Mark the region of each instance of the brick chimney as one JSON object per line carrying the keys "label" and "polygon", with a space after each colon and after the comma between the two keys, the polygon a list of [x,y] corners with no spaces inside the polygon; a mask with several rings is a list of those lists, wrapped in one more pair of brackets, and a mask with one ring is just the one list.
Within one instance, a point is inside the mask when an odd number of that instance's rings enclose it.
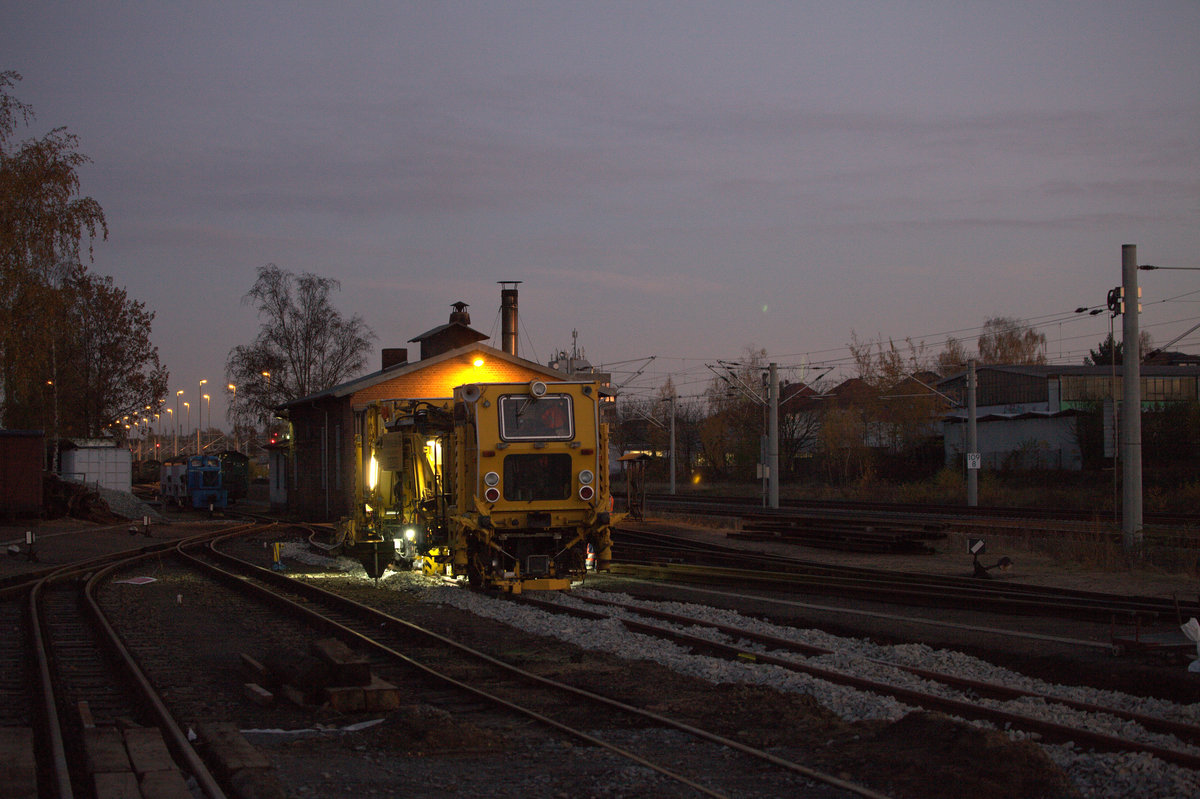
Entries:
{"label": "brick chimney", "polygon": [[382,351],[382,369],[386,370],[394,366],[407,362],[407,348],[384,348]]}

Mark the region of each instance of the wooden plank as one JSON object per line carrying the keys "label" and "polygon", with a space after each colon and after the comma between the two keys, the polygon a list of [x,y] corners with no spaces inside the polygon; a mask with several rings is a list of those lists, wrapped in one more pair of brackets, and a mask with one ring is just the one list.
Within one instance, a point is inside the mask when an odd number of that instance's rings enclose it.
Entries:
{"label": "wooden plank", "polygon": [[197,732],[201,740],[205,742],[209,756],[208,760],[218,776],[234,788],[234,795],[259,799],[285,799],[286,793],[275,774],[268,758],[252,746],[242,735],[235,725],[225,722],[212,722],[197,725]]}
{"label": "wooden plank", "polygon": [[240,661],[243,669],[251,680],[261,685],[272,685],[274,679],[271,673],[260,661],[245,653],[239,653]]}
{"label": "wooden plank", "polygon": [[343,686],[341,687],[331,687],[326,689],[326,698],[333,709],[341,713],[352,713],[361,712],[366,709],[366,700],[363,686]]}
{"label": "wooden plank", "polygon": [[127,728],[124,732],[125,746],[134,771],[140,776],[148,772],[174,770],[176,766],[159,729],[154,727]]}
{"label": "wooden plank", "polygon": [[373,712],[389,712],[399,708],[401,699],[400,690],[395,686],[378,678],[373,673],[370,684],[363,689],[367,710]]}
{"label": "wooden plank", "polygon": [[88,774],[132,772],[132,767],[120,731],[114,728],[94,728],[85,730],[85,747]]}
{"label": "wooden plank", "polygon": [[102,772],[93,774],[93,783],[95,799],[142,799],[139,783],[136,775],[130,771],[123,772]]}
{"label": "wooden plank", "polygon": [[34,739],[32,727],[0,727],[0,785],[4,785],[5,795],[18,799],[34,799],[38,798],[37,783],[37,770],[34,749]]}
{"label": "wooden plank", "polygon": [[254,683],[243,683],[243,693],[256,704],[265,707],[272,707],[275,703],[275,695],[271,692],[259,685]]}
{"label": "wooden plank", "polygon": [[343,641],[333,638],[315,640],[311,646],[314,655],[329,664],[332,674],[330,684],[336,686],[363,686],[370,683],[371,679],[369,658],[353,651]]}
{"label": "wooden plank", "polygon": [[181,773],[176,770],[148,772],[140,777],[139,785],[143,799],[195,799]]}
{"label": "wooden plank", "polygon": [[270,761],[247,741],[234,724],[226,722],[211,722],[197,725],[197,733],[207,746],[209,751],[219,762],[226,773],[232,773],[243,769],[270,768]]}

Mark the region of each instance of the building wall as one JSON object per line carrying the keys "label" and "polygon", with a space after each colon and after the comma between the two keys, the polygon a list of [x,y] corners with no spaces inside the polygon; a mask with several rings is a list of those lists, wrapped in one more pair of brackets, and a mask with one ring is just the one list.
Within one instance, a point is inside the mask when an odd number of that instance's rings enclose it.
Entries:
{"label": "building wall", "polygon": [[99,486],[117,491],[130,492],[132,484],[132,455],[128,449],[114,447],[88,447],[63,450],[61,454],[61,476],[65,479]]}
{"label": "building wall", "polygon": [[[1073,470],[1082,469],[1082,458],[1077,435],[1077,417],[1068,415],[1055,417],[985,420],[977,423],[978,443],[984,468],[1049,468]],[[961,466],[966,448],[966,421],[946,420],[944,427],[944,448],[947,466]]]}

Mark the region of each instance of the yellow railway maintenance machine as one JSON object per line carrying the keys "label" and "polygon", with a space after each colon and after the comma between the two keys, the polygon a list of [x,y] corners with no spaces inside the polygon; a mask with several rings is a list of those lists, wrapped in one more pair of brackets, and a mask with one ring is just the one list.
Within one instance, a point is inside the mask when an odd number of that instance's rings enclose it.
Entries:
{"label": "yellow railway maintenance machine", "polygon": [[355,517],[343,521],[343,548],[363,562],[369,575],[377,578],[393,563],[403,567],[420,563],[427,572],[467,578],[471,586],[512,592],[566,589],[585,574],[590,547],[597,570],[607,570],[611,557],[610,527],[614,522],[609,484],[607,426],[601,422],[601,384],[590,382],[534,382],[470,384],[455,388],[452,402],[441,404],[397,400],[372,403],[361,416]]}

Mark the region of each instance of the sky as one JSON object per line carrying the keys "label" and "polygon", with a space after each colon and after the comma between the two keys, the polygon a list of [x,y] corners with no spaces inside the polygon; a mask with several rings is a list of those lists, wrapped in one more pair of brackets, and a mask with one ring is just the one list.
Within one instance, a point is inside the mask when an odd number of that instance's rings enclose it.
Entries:
{"label": "sky", "polygon": [[[670,378],[683,396],[701,394],[715,364],[762,349],[789,380],[811,379],[828,368],[849,377],[847,345],[853,338],[924,342],[933,355],[951,334],[972,347],[986,318],[1010,315],[1039,324],[1051,362],[1080,363],[1108,332],[1110,316],[1073,313],[1078,306],[1100,306],[1121,277],[1122,244],[1136,244],[1139,263],[1174,268],[1142,273],[1144,329],[1163,344],[1200,320],[1200,240],[1200,1],[1114,2],[494,2],[62,2],[6,3],[0,11],[0,67],[23,75],[12,93],[37,113],[27,137],[66,125],[92,162],[81,169],[82,192],[103,205],[110,231],[89,264],[156,313],[152,337],[176,390],[195,403],[200,379],[223,388],[229,350],[254,340],[260,321],[244,297],[263,264],[339,280],[332,302],[344,316],[360,315],[377,336],[367,371],[378,369],[381,348],[398,346],[447,321],[451,302],[467,302],[474,327],[500,343],[498,281],[520,281],[520,355],[542,363],[574,342],[632,396],[648,394]],[[213,394],[212,424],[224,422],[224,391]],[[1174,347],[1200,353],[1200,333]]]}

